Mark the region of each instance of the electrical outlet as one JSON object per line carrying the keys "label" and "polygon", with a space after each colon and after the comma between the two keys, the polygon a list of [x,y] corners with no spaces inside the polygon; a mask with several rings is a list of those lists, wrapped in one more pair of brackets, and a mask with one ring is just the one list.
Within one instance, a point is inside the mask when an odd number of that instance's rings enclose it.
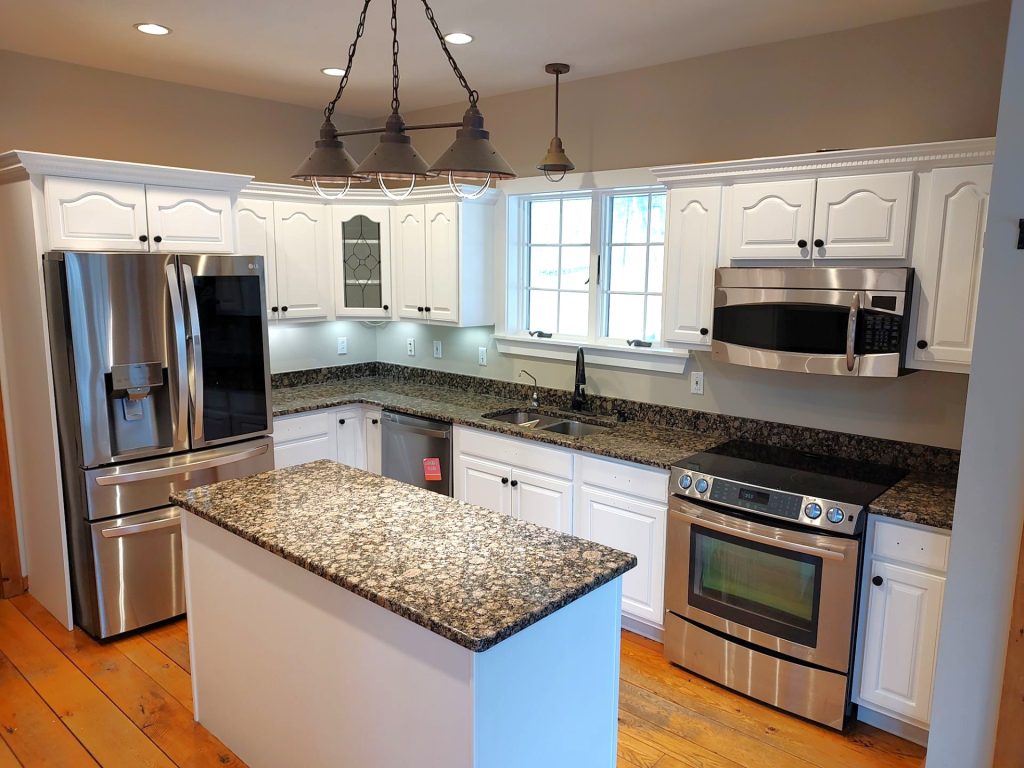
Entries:
{"label": "electrical outlet", "polygon": [[343,355],[348,353],[348,341],[346,337],[337,337],[337,354]]}
{"label": "electrical outlet", "polygon": [[487,347],[481,346],[478,350],[478,361],[480,366],[487,366]]}
{"label": "electrical outlet", "polygon": [[704,373],[701,371],[692,371],[690,377],[690,382],[691,394],[700,395],[704,395]]}
{"label": "electrical outlet", "polygon": [[416,352],[415,345],[415,338],[408,338],[406,347],[408,356],[415,356]]}
{"label": "electrical outlet", "polygon": [[443,357],[442,342],[439,340],[433,340],[433,357],[439,359]]}

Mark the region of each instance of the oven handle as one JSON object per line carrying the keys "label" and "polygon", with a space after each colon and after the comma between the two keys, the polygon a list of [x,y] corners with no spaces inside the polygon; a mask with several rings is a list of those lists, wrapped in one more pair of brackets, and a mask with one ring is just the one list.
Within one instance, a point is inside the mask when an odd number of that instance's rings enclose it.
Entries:
{"label": "oven handle", "polygon": [[686,511],[674,509],[679,514],[706,527],[740,538],[800,553],[817,556],[828,560],[843,561],[847,558],[843,553],[791,542],[782,541],[775,538],[754,533],[731,526],[714,522],[704,518],[699,511]]}
{"label": "oven handle", "polygon": [[860,293],[854,293],[850,306],[848,320],[846,347],[846,361],[847,369],[850,373],[854,370],[855,360],[855,341],[858,316],[860,305]]}

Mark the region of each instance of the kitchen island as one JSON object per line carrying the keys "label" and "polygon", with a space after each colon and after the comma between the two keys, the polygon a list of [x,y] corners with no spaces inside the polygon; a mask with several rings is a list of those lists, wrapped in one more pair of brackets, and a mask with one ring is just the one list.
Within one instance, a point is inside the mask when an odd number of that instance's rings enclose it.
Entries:
{"label": "kitchen island", "polygon": [[327,460],[181,492],[171,499],[182,508],[195,717],[252,767],[293,765],[370,767],[509,768],[549,765],[590,768],[614,767],[616,750],[621,576],[637,563],[634,556]]}

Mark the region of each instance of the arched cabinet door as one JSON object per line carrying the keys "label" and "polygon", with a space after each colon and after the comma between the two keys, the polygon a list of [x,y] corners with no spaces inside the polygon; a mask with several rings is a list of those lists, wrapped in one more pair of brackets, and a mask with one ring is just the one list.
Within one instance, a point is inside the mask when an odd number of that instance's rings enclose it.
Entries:
{"label": "arched cabinet door", "polygon": [[146,199],[151,251],[169,253],[232,253],[235,249],[235,237],[231,195],[226,192],[155,186],[146,186]]}
{"label": "arched cabinet door", "polygon": [[427,269],[426,278],[427,319],[437,321],[459,322],[460,258],[460,245],[459,204],[452,202],[426,204],[425,209],[426,256]]}
{"label": "arched cabinet door", "polygon": [[722,266],[749,260],[762,260],[796,262],[809,262],[816,182],[813,178],[796,180],[747,183],[737,184],[727,189],[725,199],[723,259]]}
{"label": "arched cabinet door", "polygon": [[388,206],[362,206],[340,205],[332,207],[333,245],[333,261],[335,280],[335,312],[338,317],[381,319],[391,319],[393,301],[391,284],[390,211]]}
{"label": "arched cabinet door", "polygon": [[145,186],[141,184],[76,179],[63,177],[47,177],[44,183],[44,204],[46,209],[49,249],[58,250],[123,251],[149,251]]}
{"label": "arched cabinet door", "polygon": [[277,285],[276,250],[274,224],[274,205],[273,201],[240,199],[237,206],[238,252],[244,255],[259,255],[264,257],[265,269],[267,319],[276,319],[280,316]]}
{"label": "arched cabinet door", "polygon": [[901,260],[907,257],[908,230],[913,190],[913,172],[900,172],[824,178],[818,179],[813,230],[813,258],[817,260],[876,259]]}
{"label": "arched cabinet door", "polygon": [[328,207],[317,203],[296,203],[274,202],[277,273],[277,289],[280,312],[277,317],[282,320],[325,319],[334,316],[333,278],[330,240],[331,234],[330,211]]}
{"label": "arched cabinet door", "polygon": [[399,318],[410,319],[428,319],[423,309],[428,306],[426,285],[427,281],[426,232],[424,223],[425,209],[423,204],[398,205],[391,211],[393,249],[395,256],[397,314]]}
{"label": "arched cabinet door", "polygon": [[714,273],[718,256],[722,188],[718,186],[673,189],[668,192],[668,211],[667,252],[663,310],[663,339],[668,342],[705,346],[710,345],[714,294]]}

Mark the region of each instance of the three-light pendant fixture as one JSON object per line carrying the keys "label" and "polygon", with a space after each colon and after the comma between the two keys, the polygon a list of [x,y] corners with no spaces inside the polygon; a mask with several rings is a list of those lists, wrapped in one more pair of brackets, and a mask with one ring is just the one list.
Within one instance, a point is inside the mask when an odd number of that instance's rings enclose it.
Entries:
{"label": "three-light pendant fixture", "polygon": [[[461,122],[407,125],[400,114],[399,88],[397,0],[391,0],[392,58],[392,111],[383,127],[339,132],[331,119],[347,84],[358,44],[364,31],[367,8],[372,0],[364,0],[354,39],[349,48],[347,63],[336,94],[324,109],[324,121],[312,152],[291,177],[310,182],[321,197],[335,199],[343,196],[354,182],[376,181],[385,195],[392,199],[401,200],[411,193],[418,180],[445,175],[453,193],[466,200],[483,195],[492,180],[515,178],[516,174],[491,144],[478,104],[479,93],[471,88],[451,53],[427,0],[422,0],[426,15],[456,77],[468,96],[469,105]],[[408,131],[437,128],[457,128],[455,141],[431,167],[412,146]],[[378,145],[361,163],[357,163],[344,147],[342,137],[381,133]],[[389,180],[409,183],[404,191],[396,194],[385,184]],[[479,181],[479,187],[467,192],[458,182],[459,178]],[[335,194],[330,194],[323,184],[342,185]]]}

